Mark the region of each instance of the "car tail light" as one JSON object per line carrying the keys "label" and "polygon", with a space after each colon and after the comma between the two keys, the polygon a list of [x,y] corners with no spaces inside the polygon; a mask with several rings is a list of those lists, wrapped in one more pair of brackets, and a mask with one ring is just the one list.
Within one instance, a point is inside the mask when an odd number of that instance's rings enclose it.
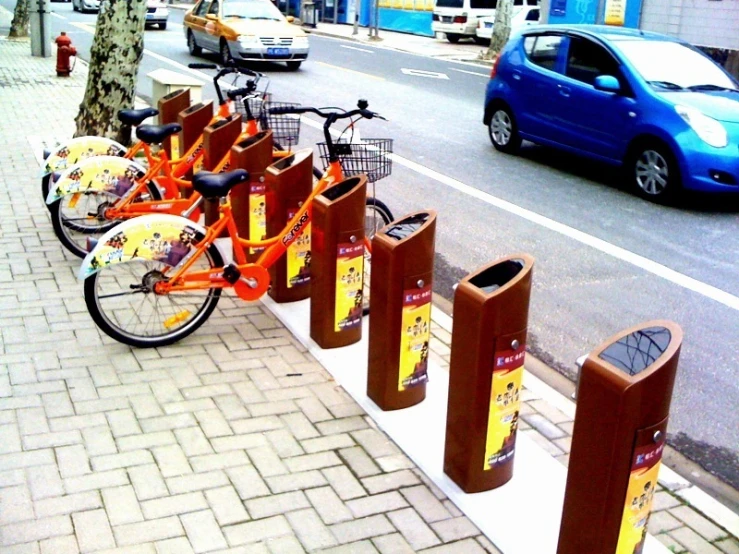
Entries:
{"label": "car tail light", "polygon": [[495,77],[497,73],[498,67],[501,57],[500,55],[497,55],[494,61],[491,72],[490,77],[491,79]]}
{"label": "car tail light", "polygon": [[467,16],[455,16],[453,20],[454,24],[455,23],[463,24],[467,22]]}

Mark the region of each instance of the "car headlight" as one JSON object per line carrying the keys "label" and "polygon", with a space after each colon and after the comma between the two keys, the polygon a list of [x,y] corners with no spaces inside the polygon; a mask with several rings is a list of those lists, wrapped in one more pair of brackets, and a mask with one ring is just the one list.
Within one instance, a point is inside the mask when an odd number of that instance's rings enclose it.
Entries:
{"label": "car headlight", "polygon": [[304,47],[308,47],[308,37],[306,36],[299,36],[294,38],[293,43],[294,46],[303,48]]}
{"label": "car headlight", "polygon": [[254,44],[258,42],[257,36],[253,35],[241,35],[237,37],[238,42],[243,45],[247,45]]}
{"label": "car headlight", "polygon": [[709,145],[718,148],[722,148],[728,146],[728,135],[726,130],[720,122],[703,114],[699,109],[685,106],[679,105],[675,107],[676,111],[696,133],[701,139]]}

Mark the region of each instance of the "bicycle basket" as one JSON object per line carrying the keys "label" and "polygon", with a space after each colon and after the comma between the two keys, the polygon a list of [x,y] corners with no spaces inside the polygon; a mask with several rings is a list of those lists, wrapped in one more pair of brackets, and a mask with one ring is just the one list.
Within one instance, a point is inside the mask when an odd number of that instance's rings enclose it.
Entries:
{"label": "bicycle basket", "polygon": [[[335,149],[341,163],[344,176],[350,176],[365,173],[371,183],[390,175],[392,171],[392,159],[388,154],[392,154],[393,139],[363,139],[359,142],[351,142],[346,139],[340,139],[335,142]],[[321,141],[318,145],[320,156],[324,163],[324,167],[328,167],[329,155],[327,143]]]}
{"label": "bicycle basket", "polygon": [[241,113],[245,119],[247,115],[244,102],[248,102],[249,110],[256,120],[260,121],[264,112],[264,106],[271,99],[271,94],[265,91],[256,91],[244,99],[244,97],[237,97],[234,102],[234,113]]}
{"label": "bicycle basket", "polygon": [[300,107],[299,103],[291,103],[266,101],[264,105],[260,119],[260,123],[263,130],[271,129],[273,132],[273,139],[283,145],[288,147],[297,143],[299,139],[301,120],[301,115],[292,113],[282,114],[273,114],[269,112],[270,108],[289,107]]}

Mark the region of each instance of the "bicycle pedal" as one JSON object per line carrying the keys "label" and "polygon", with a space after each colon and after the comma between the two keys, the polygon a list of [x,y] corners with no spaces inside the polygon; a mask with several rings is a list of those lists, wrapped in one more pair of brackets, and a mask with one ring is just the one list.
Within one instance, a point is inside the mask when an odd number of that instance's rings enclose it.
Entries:
{"label": "bicycle pedal", "polygon": [[232,285],[237,283],[241,276],[240,270],[233,264],[229,264],[224,267],[223,274],[223,278]]}

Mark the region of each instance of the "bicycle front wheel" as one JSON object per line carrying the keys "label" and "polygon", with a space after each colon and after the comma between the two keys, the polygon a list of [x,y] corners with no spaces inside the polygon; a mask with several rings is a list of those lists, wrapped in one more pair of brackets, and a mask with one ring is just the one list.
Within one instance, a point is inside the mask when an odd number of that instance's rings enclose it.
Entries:
{"label": "bicycle front wheel", "polygon": [[[89,313],[99,328],[109,336],[117,341],[136,347],[145,348],[165,346],[183,339],[199,328],[213,312],[220,298],[222,289],[214,288],[169,293],[165,295],[157,294],[153,291],[155,283],[167,279],[166,275],[172,267],[162,262],[146,260],[109,265],[86,279],[84,285],[85,300]],[[223,260],[216,245],[212,245],[193,263],[192,270],[197,271],[223,267]],[[201,234],[196,240],[203,240]]]}
{"label": "bicycle front wheel", "polygon": [[393,220],[392,214],[388,207],[381,201],[372,197],[366,198],[365,217],[365,234],[370,240],[378,230],[387,225]]}
{"label": "bicycle front wheel", "polygon": [[[49,206],[50,214],[55,234],[62,244],[72,253],[83,259],[87,253],[87,239],[97,239],[123,220],[118,219],[114,220],[105,218],[105,211],[118,201],[119,197],[106,192],[96,191],[96,192],[72,194],[63,197]],[[161,194],[158,187],[151,181],[147,186],[147,191],[134,201],[161,200]]]}

